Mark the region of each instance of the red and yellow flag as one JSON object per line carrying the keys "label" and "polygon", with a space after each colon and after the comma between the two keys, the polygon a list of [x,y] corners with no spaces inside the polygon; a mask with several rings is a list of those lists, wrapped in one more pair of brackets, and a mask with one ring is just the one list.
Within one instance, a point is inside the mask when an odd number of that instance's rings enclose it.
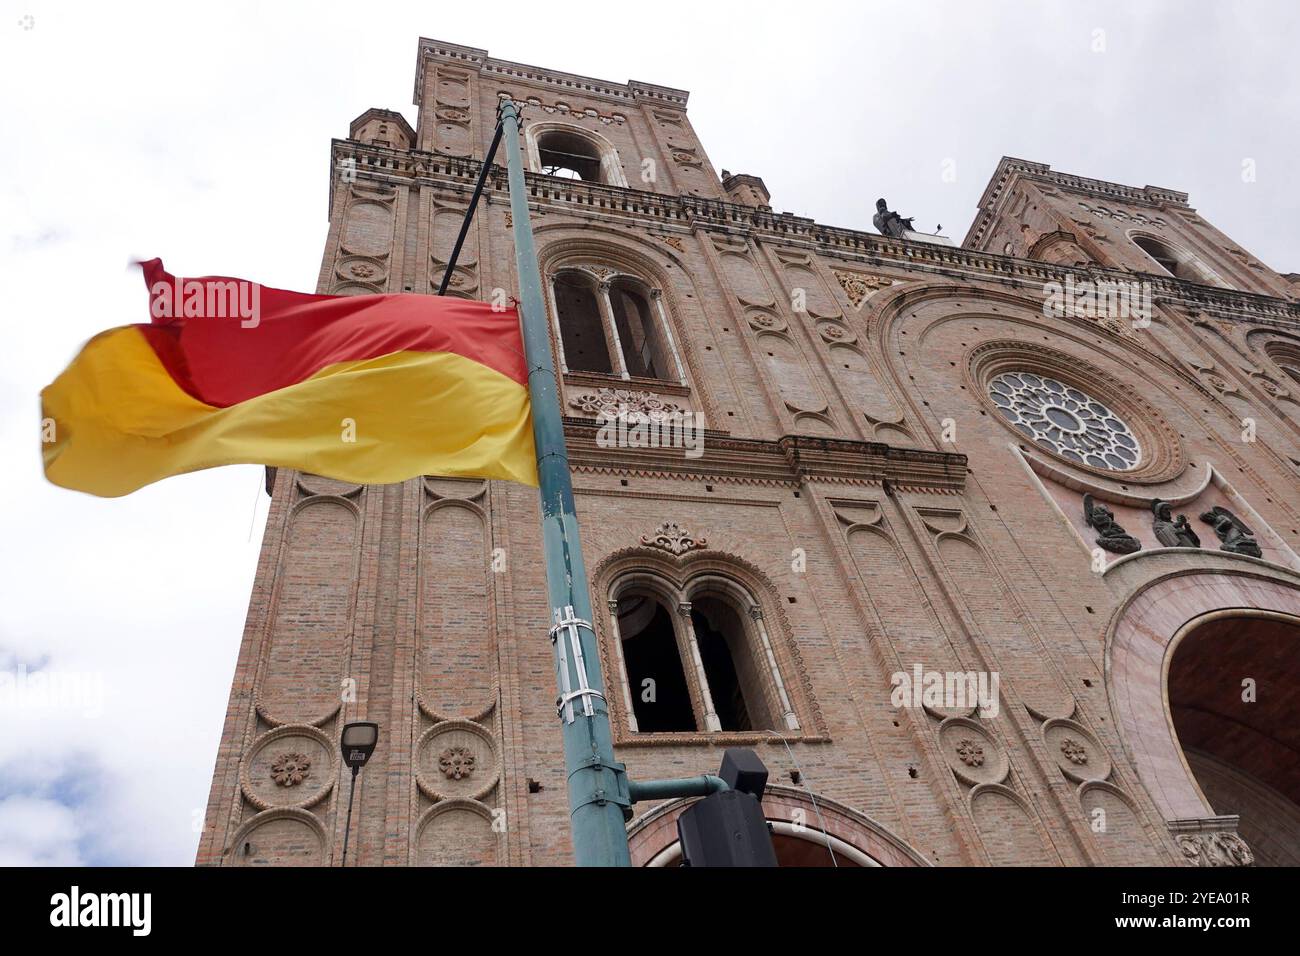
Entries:
{"label": "red and yellow flag", "polygon": [[65,371],[42,392],[45,474],[52,483],[102,496],[121,496],[164,477],[227,464],[248,463],[287,467],[355,483],[390,483],[425,474],[503,479],[537,485],[525,359],[516,311],[462,299],[420,295],[329,296],[296,293],[223,277],[176,279],[156,259],[143,263],[153,323],[111,329],[90,340]]}

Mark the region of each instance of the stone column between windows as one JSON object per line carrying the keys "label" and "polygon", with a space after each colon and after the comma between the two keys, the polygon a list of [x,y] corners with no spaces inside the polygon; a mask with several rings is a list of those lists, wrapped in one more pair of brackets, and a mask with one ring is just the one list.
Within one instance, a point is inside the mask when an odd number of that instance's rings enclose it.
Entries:
{"label": "stone column between windows", "polygon": [[684,632],[691,665],[695,671],[700,693],[706,732],[717,732],[722,730],[719,717],[718,718],[700,653],[691,615],[692,602],[684,601],[679,604],[679,612],[684,624]]}
{"label": "stone column between windows", "polygon": [[567,362],[565,356],[557,301],[554,288],[555,276],[553,275],[548,277],[546,285],[550,310],[551,321],[556,347],[556,354],[562,374],[568,372]]}
{"label": "stone column between windows", "polygon": [[763,647],[770,672],[776,688],[786,729],[799,732],[800,727],[783,682],[765,626],[762,609],[757,604],[749,608],[749,613],[756,626]]}
{"label": "stone column between windows", "polygon": [[655,304],[663,332],[667,342],[675,364],[679,383],[685,385],[686,383],[683,366],[662,299],[662,289],[654,288],[650,290],[650,295]]}
{"label": "stone column between windows", "polygon": [[634,733],[639,731],[638,725],[633,705],[630,679],[628,674],[622,649],[622,640],[618,622],[618,601],[611,598],[608,602],[611,636],[623,693],[623,697],[629,730]]}
{"label": "stone column between windows", "polygon": [[612,283],[608,281],[601,281],[599,285],[598,309],[605,324],[608,335],[608,341],[616,359],[616,367],[621,378],[625,380],[630,378],[626,365],[614,315],[610,293]]}
{"label": "stone column between windows", "polygon": [[597,148],[600,153],[600,163],[603,181],[608,185],[624,188],[630,188],[622,169],[618,154],[612,147],[607,149],[596,143]]}

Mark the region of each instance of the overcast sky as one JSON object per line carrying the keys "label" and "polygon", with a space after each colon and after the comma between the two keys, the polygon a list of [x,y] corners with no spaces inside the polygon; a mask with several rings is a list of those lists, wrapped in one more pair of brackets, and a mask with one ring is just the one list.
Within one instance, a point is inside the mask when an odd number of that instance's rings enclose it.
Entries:
{"label": "overcast sky", "polygon": [[[642,80],[689,90],[692,122],[716,167],[763,176],[775,207],[832,225],[868,229],[875,198],[960,242],[999,157],[1010,154],[1097,179],[1186,190],[1202,215],[1279,272],[1300,271],[1300,195],[1293,176],[1300,143],[1297,3],[1122,2],[766,3],[487,4],[409,3],[218,4],[5,2],[0,24],[0,243],[0,332],[0,439],[4,501],[0,635],[0,863],[192,863],[265,517],[261,469],[243,465],[167,480],[123,499],[101,500],[48,485],[39,470],[38,394],[94,332],[146,319],[143,283],[127,260],[157,255],[178,275],[226,274],[313,292],[326,230],[329,140],[367,107],[395,108],[415,122],[411,96],[417,39],[421,35],[487,49],[492,56],[615,81]],[[66,700],[42,702],[20,693],[37,671],[79,691]],[[1254,160],[1255,182],[1241,179],[1245,159]],[[950,159],[956,181],[941,178]]]}

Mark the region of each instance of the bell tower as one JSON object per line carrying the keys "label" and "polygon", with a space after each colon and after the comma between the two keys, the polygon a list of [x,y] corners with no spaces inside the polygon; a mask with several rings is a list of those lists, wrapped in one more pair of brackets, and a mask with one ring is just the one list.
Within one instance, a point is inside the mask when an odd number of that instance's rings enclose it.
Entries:
{"label": "bell tower", "polygon": [[1172,278],[1204,285],[1288,298],[1300,298],[1295,279],[1275,272],[1210,224],[1189,205],[1187,193],[1155,186],[1137,188],[1055,172],[1047,165],[1004,156],[981,199],[978,214],[964,244],[969,248],[1066,265],[1089,265]]}

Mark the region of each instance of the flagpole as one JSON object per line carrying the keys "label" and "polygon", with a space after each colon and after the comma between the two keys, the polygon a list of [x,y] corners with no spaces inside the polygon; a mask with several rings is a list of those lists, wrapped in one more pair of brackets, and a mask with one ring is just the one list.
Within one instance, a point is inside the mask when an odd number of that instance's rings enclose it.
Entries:
{"label": "flagpole", "polygon": [[631,798],[624,766],[615,760],[585,567],[582,556],[541,278],[530,220],[520,146],[518,108],[509,97],[502,96],[499,107],[500,124],[504,134],[523,340],[529,372],[529,390],[539,478],[542,532],[553,647],[559,695],[556,708],[561,722],[575,863],[580,866],[630,866],[624,810],[630,815]]}

